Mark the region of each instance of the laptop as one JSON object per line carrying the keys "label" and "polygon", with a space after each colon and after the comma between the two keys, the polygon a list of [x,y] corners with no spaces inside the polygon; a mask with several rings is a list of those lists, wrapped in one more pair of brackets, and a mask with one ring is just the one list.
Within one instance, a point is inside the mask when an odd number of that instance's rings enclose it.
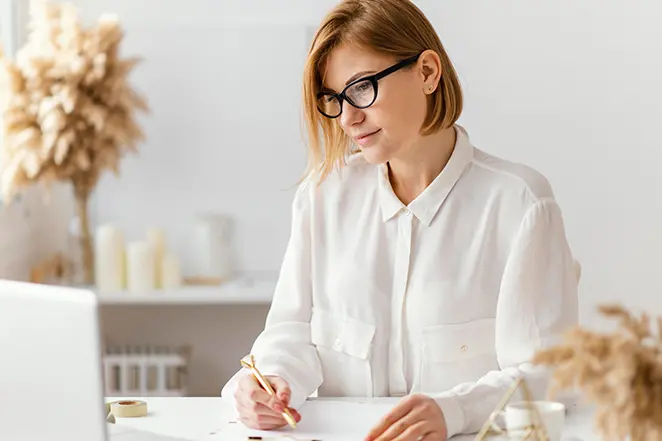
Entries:
{"label": "laptop", "polygon": [[15,441],[166,441],[176,439],[109,424],[106,421],[101,355],[102,346],[100,337],[97,296],[94,291],[5,280],[0,281],[0,438]]}

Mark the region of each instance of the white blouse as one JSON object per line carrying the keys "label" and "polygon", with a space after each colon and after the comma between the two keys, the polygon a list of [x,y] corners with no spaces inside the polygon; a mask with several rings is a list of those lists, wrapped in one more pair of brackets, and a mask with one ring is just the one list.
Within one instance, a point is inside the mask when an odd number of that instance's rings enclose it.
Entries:
{"label": "white blouse", "polygon": [[[546,178],[531,168],[496,158],[471,145],[465,129],[456,125],[457,141],[449,163],[430,185],[406,207],[393,192],[384,166],[370,165],[358,153],[319,187],[314,182],[301,184],[293,202],[291,234],[264,331],[257,338],[252,349],[258,368],[265,374],[279,375],[288,381],[292,389],[291,406],[297,408],[316,390],[319,396],[400,396],[420,392],[435,398],[446,417],[449,435],[478,431],[516,376],[525,373],[533,352],[556,341],[567,327],[576,323],[578,271],[565,235],[561,211]],[[221,396],[232,401],[238,378],[248,372],[240,371],[225,386]]]}

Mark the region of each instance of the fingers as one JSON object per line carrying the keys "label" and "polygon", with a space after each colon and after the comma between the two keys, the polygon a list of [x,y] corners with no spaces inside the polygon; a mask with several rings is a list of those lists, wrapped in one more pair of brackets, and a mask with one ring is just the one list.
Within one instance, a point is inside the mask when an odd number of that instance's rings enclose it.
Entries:
{"label": "fingers", "polygon": [[[249,403],[248,405],[237,402],[237,409],[241,415],[242,414],[250,415],[249,414],[269,416],[277,417],[282,418],[282,412],[276,411],[262,404],[258,403]],[[295,420],[298,422],[301,418],[300,414],[296,410],[292,408],[287,408]]]}
{"label": "fingers", "polygon": [[417,441],[421,439],[428,441],[445,441],[446,433],[445,421],[441,410],[434,400],[424,395],[410,395],[399,402],[367,436],[366,440],[371,441]]}
{"label": "fingers", "polygon": [[[390,428],[382,437],[378,438],[379,440],[400,441],[417,441],[419,440],[432,441],[437,439],[433,436],[434,432],[430,429],[430,425],[425,421],[419,421],[411,425],[405,425],[405,430],[398,432],[398,430],[391,431]],[[430,437],[426,436],[430,435]]]}
{"label": "fingers", "polygon": [[[248,375],[240,380],[235,396],[236,404],[240,419],[248,427],[267,430],[282,427],[288,423],[282,415],[289,403],[291,392],[288,383],[279,377],[266,377],[266,379],[275,391],[276,395],[272,396],[266,391],[262,387],[255,377]],[[292,408],[288,409],[297,423],[301,420],[300,414]]]}
{"label": "fingers", "polygon": [[[412,411],[393,423],[384,430],[380,435],[375,438],[375,441],[409,440],[405,435],[412,427],[416,426],[418,431],[424,430],[420,427],[426,427],[426,421],[420,419],[420,412]],[[418,440],[414,437],[414,441]]]}
{"label": "fingers", "polygon": [[289,404],[289,400],[291,396],[291,390],[286,380],[276,376],[271,377],[267,377],[267,379],[270,383],[276,393],[277,398],[286,406]]}
{"label": "fingers", "polygon": [[260,403],[251,402],[245,403],[241,403],[237,402],[237,409],[241,415],[251,416],[254,415],[259,415],[277,417],[281,417],[281,412],[276,411]]}
{"label": "fingers", "polygon": [[257,429],[268,430],[284,426],[286,422],[280,413],[276,412],[263,404],[249,401],[246,403],[237,401],[237,408],[241,421],[245,426]]}
{"label": "fingers", "polygon": [[285,420],[281,417],[276,417],[265,415],[253,415],[249,416],[241,416],[240,421],[247,427],[260,430],[271,430],[281,428],[287,424]]}
{"label": "fingers", "polygon": [[301,421],[301,416],[298,412],[298,411],[292,408],[289,408],[290,413],[297,423]]}
{"label": "fingers", "polygon": [[[287,422],[282,415],[282,413],[276,413],[271,409],[263,405],[258,403],[249,408],[238,405],[238,410],[240,417],[240,419],[246,426],[263,430],[268,430],[285,426]],[[289,408],[290,412],[297,423],[302,419],[300,415],[296,410]]]}
{"label": "fingers", "polygon": [[277,397],[272,396],[261,387],[255,378],[251,377],[247,377],[240,382],[235,397],[237,403],[241,403],[244,407],[250,408],[252,405],[259,404],[263,405],[272,409],[276,412],[282,412],[284,408],[284,404],[280,402]]}
{"label": "fingers", "polygon": [[370,441],[375,440],[383,434],[390,427],[395,424],[411,411],[413,404],[411,399],[403,399],[385,416],[381,420],[368,434],[365,441]]}

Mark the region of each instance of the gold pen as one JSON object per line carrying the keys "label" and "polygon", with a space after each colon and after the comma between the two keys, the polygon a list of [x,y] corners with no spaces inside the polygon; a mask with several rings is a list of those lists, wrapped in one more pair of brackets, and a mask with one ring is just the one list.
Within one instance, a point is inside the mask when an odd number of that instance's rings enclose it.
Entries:
{"label": "gold pen", "polygon": [[[241,362],[242,366],[252,370],[254,376],[257,380],[262,386],[271,396],[275,396],[276,394],[272,387],[255,366],[254,356],[252,354],[247,357],[251,361],[247,361],[246,358],[242,359]],[[296,422],[286,406],[281,414],[292,428],[296,428]]]}

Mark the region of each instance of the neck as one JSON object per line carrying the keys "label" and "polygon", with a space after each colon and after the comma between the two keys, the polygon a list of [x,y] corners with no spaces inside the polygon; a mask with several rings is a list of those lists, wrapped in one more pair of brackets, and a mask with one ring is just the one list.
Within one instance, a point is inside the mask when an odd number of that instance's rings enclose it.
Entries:
{"label": "neck", "polygon": [[420,139],[408,149],[406,155],[394,158],[388,162],[389,179],[394,192],[403,203],[407,205],[423,192],[440,173],[446,165],[453,151],[456,140],[455,128],[451,127]]}

